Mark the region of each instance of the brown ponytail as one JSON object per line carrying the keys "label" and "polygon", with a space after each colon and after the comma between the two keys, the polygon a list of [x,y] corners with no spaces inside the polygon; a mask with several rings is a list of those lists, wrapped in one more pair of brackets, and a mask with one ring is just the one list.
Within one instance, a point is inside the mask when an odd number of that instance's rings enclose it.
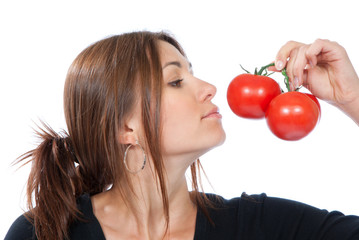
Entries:
{"label": "brown ponytail", "polygon": [[28,181],[27,190],[27,195],[29,211],[25,216],[34,224],[36,235],[38,239],[50,239],[47,237],[52,236],[51,239],[66,239],[68,227],[71,222],[78,217],[77,213],[76,200],[77,195],[82,192],[81,189],[82,184],[77,172],[75,165],[76,158],[71,146],[71,141],[69,137],[65,132],[63,135],[58,134],[48,126],[44,124],[44,128],[36,132],[42,141],[37,148],[24,154],[20,157],[20,161],[27,159],[32,160],[32,166]]}

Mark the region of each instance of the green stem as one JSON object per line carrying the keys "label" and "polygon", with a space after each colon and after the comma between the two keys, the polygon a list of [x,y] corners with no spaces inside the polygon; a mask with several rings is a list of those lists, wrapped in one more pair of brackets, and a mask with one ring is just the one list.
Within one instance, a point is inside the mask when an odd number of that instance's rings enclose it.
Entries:
{"label": "green stem", "polygon": [[271,63],[267,65],[262,67],[258,72],[257,75],[262,75],[263,71],[267,69],[268,67],[276,65],[273,63]]}
{"label": "green stem", "polygon": [[286,68],[284,68],[281,72],[284,77],[285,77],[284,82],[289,93],[291,91],[289,83],[289,78],[286,71]]}
{"label": "green stem", "polygon": [[242,69],[243,70],[247,73],[250,73],[248,70],[244,69],[242,65],[240,63],[240,66]]}
{"label": "green stem", "polygon": [[[273,73],[267,74],[267,68],[275,65],[274,63],[270,63],[270,64],[264,66],[258,71],[257,72],[257,67],[254,74],[257,75],[263,75],[263,72],[265,71],[265,73],[264,75],[267,76],[271,75]],[[286,87],[289,93],[291,91],[289,82],[289,78],[286,71],[286,68],[284,68],[281,72],[284,77],[284,82]],[[248,73],[250,73],[249,72],[240,65],[242,69]],[[296,91],[300,89],[301,88],[298,88],[294,90]]]}

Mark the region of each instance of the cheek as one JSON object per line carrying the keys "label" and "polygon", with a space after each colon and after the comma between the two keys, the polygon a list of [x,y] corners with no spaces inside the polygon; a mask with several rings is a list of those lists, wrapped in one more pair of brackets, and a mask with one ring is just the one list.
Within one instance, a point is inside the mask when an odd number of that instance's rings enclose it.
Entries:
{"label": "cheek", "polygon": [[195,104],[191,104],[187,101],[183,99],[180,101],[174,101],[174,99],[171,99],[162,104],[161,114],[162,134],[163,147],[165,151],[169,150],[174,147],[183,146],[195,133],[196,129],[198,129],[200,122],[200,112]]}

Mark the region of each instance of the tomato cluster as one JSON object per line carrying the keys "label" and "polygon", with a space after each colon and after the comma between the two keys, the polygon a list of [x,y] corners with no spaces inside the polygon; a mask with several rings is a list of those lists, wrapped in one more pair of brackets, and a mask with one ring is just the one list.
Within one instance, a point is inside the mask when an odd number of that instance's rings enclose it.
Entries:
{"label": "tomato cluster", "polygon": [[[283,140],[298,140],[308,135],[316,126],[320,117],[320,105],[316,97],[311,94],[294,91],[283,92],[277,82],[268,76],[267,71],[262,75],[263,70],[270,65],[267,65],[260,71],[253,74],[248,73],[239,75],[232,80],[228,87],[227,94],[227,101],[232,111],[237,115],[244,118],[259,119],[265,117],[268,126],[274,135]],[[288,79],[286,76],[286,81],[288,86]]]}

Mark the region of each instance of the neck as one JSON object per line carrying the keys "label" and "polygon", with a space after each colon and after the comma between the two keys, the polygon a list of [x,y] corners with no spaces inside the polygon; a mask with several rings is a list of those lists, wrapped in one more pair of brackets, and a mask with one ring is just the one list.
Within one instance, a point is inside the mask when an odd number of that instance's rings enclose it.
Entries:
{"label": "neck", "polygon": [[196,211],[196,207],[192,202],[189,194],[185,176],[185,170],[175,172],[171,172],[171,178],[166,181],[166,186],[168,198],[168,216],[170,221],[168,223],[164,207],[163,200],[158,181],[154,176],[150,166],[142,172],[130,176],[133,187],[133,191],[127,188],[124,188],[119,185],[114,185],[112,189],[93,198],[94,211],[104,229],[104,225],[111,225],[111,229],[116,228],[113,224],[120,226],[127,231],[135,235],[136,238],[147,239],[161,239],[166,231],[172,235],[176,232],[185,232],[187,227],[194,231]]}

